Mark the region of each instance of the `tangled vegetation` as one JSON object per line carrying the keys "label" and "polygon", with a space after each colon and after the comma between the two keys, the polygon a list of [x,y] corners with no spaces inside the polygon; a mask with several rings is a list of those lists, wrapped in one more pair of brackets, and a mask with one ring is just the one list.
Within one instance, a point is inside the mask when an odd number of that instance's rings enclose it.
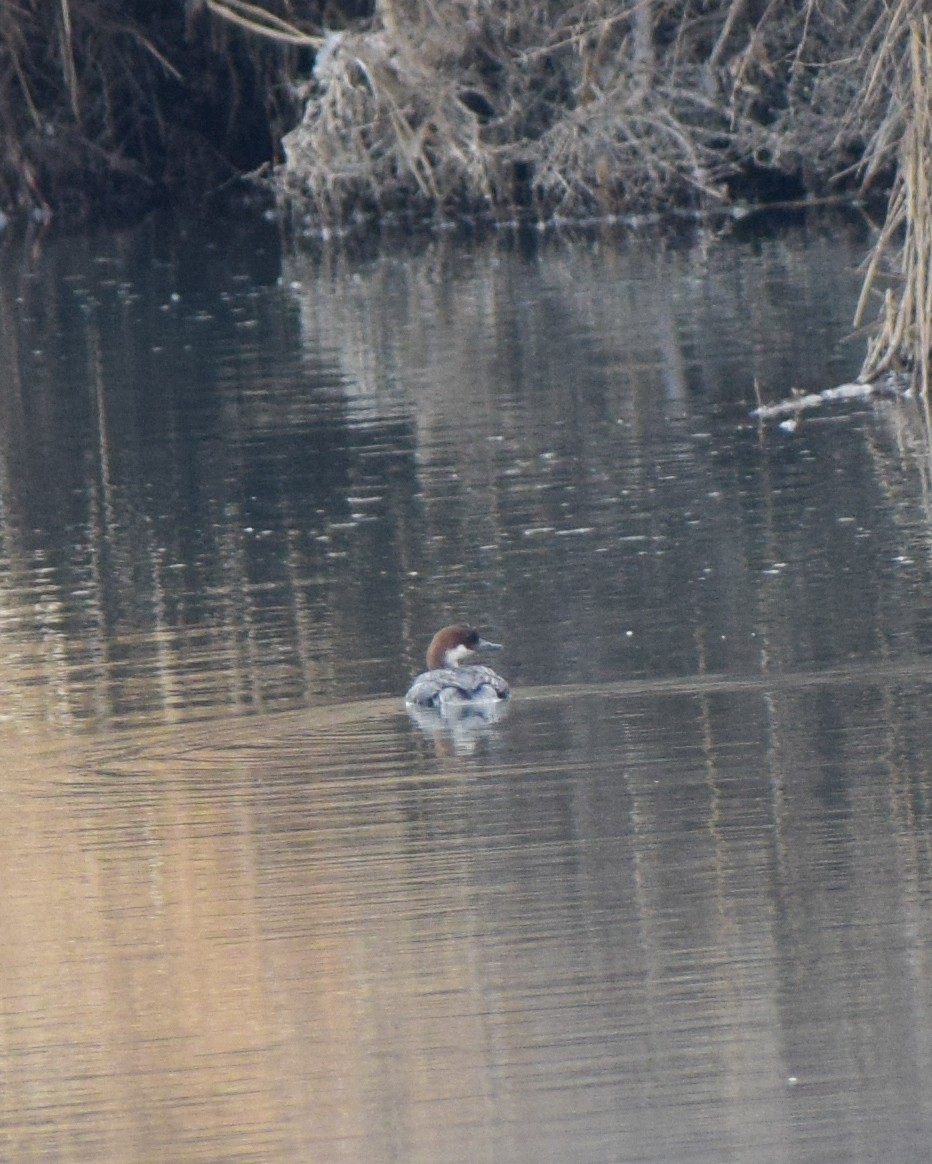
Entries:
{"label": "tangled vegetation", "polygon": [[5,0],[0,5],[0,209],[7,217],[20,213],[67,223],[83,223],[117,215],[136,215],[155,203],[200,198],[272,157],[278,140],[295,116],[294,99],[283,86],[283,78],[306,63],[299,47],[246,35],[229,20],[213,14],[210,0]]}
{"label": "tangled vegetation", "polygon": [[932,22],[927,15],[908,23],[908,49],[891,90],[890,111],[881,132],[874,136],[869,157],[882,163],[884,151],[888,149],[899,159],[885,222],[869,261],[855,320],[856,324],[866,315],[869,297],[883,278],[888,280],[879,322],[870,344],[861,373],[862,380],[875,380],[889,371],[908,373],[914,388],[928,397],[932,383],[929,360],[932,355]]}
{"label": "tangled vegetation", "polygon": [[911,99],[909,28],[920,19],[922,0],[818,0],[505,0],[187,0],[7,0],[0,11],[0,205],[6,213],[25,206],[86,218],[107,205],[212,189],[227,180],[273,162],[276,190],[287,201],[309,204],[326,223],[394,208],[437,214],[526,211],[540,217],[596,215],[684,203],[705,208],[749,199],[824,197],[890,183],[905,130],[902,105]]}
{"label": "tangled vegetation", "polygon": [[892,175],[896,157],[888,148],[901,130],[887,105],[901,79],[910,16],[919,12],[921,0],[901,0],[894,16],[886,0],[852,6],[842,0],[724,1],[518,0],[496,6],[479,0],[381,0],[367,25],[327,36],[302,94],[305,115],[284,141],[285,162],[278,168],[279,189],[288,197],[309,198],[324,219],[418,204],[435,211],[485,208],[499,214],[521,206],[542,217],[594,215],[684,203],[706,208],[742,199],[822,197],[864,189]]}
{"label": "tangled vegetation", "polygon": [[906,366],[928,383],[932,277],[930,273],[932,150],[930,34],[922,0],[558,0],[56,0],[4,0],[0,19],[0,210],[86,221],[109,209],[135,213],[158,200],[204,198],[249,172],[262,172],[282,205],[323,226],[387,215],[527,217],[558,221],[683,205],[703,210],[749,201],[807,201],[892,193],[887,220],[867,274],[861,313],[869,312],[869,296],[892,271],[898,279],[885,290],[880,330],[871,344],[864,375]]}

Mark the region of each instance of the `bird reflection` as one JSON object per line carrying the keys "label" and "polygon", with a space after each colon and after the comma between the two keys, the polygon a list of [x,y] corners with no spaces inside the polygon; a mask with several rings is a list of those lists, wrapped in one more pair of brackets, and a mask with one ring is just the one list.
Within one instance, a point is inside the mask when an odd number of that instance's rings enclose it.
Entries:
{"label": "bird reflection", "polygon": [[406,709],[411,720],[426,737],[430,738],[441,755],[468,755],[473,753],[481,741],[494,735],[495,725],[504,719],[510,708],[510,701],[501,700],[495,703],[448,705],[441,709],[407,704]]}

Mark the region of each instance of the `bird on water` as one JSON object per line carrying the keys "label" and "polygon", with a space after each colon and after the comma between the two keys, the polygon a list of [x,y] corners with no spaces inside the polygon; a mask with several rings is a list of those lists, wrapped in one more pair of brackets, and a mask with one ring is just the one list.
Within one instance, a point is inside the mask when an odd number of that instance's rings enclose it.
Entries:
{"label": "bird on water", "polygon": [[445,626],[435,634],[427,650],[426,660],[428,669],[414,679],[405,697],[406,704],[424,707],[446,708],[474,704],[491,704],[508,698],[510,694],[509,684],[491,668],[482,664],[463,665],[463,660],[474,654],[502,650],[502,645],[484,640],[475,628],[464,624]]}

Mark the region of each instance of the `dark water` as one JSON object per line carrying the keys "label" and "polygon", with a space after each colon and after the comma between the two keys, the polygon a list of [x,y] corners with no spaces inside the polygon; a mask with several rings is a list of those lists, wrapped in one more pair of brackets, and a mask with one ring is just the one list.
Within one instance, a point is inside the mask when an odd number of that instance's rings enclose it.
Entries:
{"label": "dark water", "polygon": [[[832,386],[856,373],[862,346],[837,343],[848,331],[866,237],[836,221],[752,237],[497,239],[470,246],[451,238],[363,253],[284,254],[272,227],[153,224],[127,234],[22,247],[7,239],[0,282],[0,734],[3,741],[0,1157],[16,1161],[739,1162],[926,1161],[932,1136],[932,726],[932,463],[918,412],[893,402],[837,407],[789,434],[748,419],[756,396]],[[517,696],[499,723],[414,724],[399,700],[434,628],[464,617],[507,645],[499,661]]]}

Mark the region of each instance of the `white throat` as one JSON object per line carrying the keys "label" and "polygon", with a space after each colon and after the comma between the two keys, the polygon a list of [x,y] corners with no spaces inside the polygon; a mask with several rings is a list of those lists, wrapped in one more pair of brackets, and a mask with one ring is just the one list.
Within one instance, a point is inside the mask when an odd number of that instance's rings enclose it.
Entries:
{"label": "white throat", "polygon": [[469,648],[462,644],[457,644],[456,646],[446,650],[444,654],[444,664],[448,667],[457,667],[465,657],[472,653]]}

